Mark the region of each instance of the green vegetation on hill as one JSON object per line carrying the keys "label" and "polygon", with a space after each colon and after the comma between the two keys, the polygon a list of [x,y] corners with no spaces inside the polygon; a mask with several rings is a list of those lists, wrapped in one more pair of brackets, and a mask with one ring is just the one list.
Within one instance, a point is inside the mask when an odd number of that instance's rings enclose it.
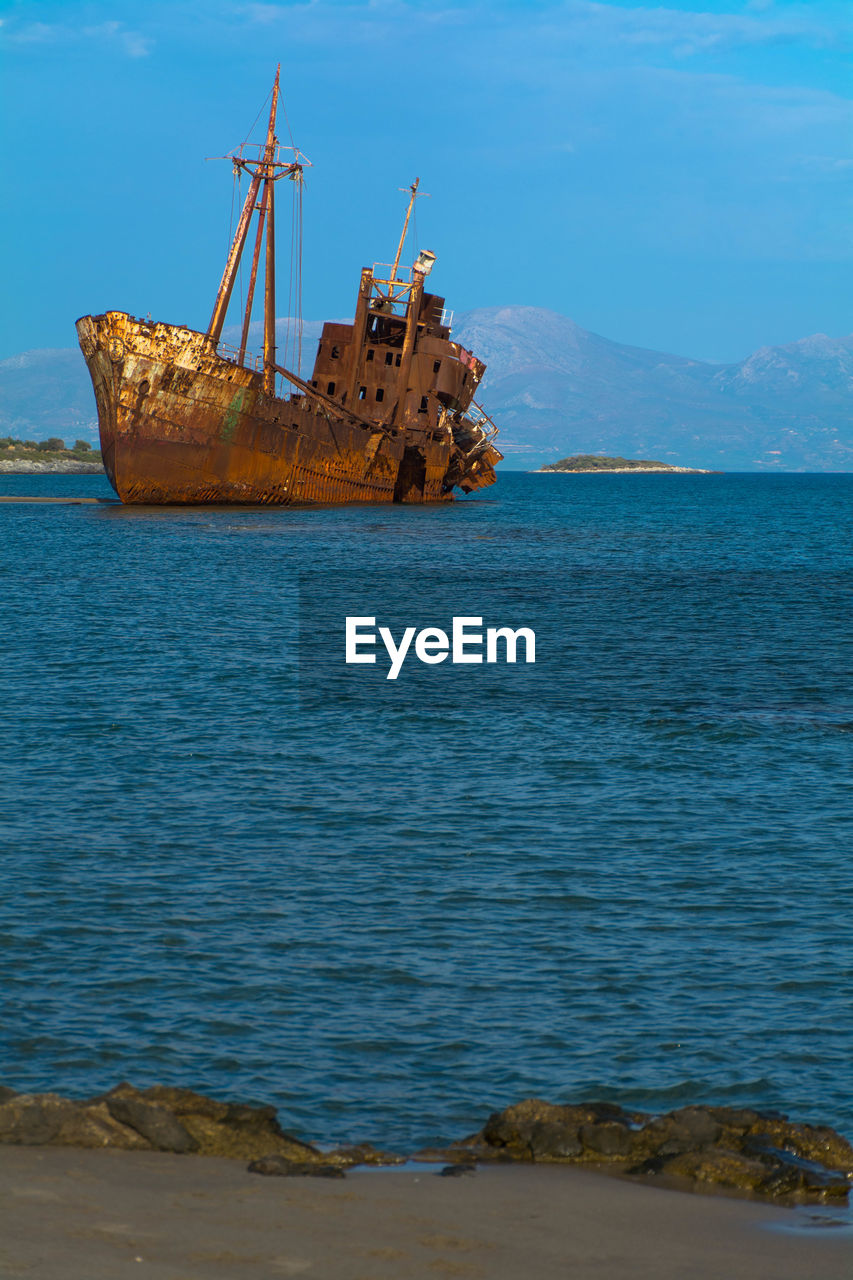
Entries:
{"label": "green vegetation on hill", "polygon": [[620,457],[610,457],[599,455],[575,455],[541,467],[542,471],[556,471],[641,470],[648,469],[663,470],[678,469],[660,461],[627,459]]}
{"label": "green vegetation on hill", "polygon": [[23,440],[9,436],[0,438],[0,461],[25,461],[43,463],[69,461],[101,463],[101,454],[99,450],[94,450],[87,441],[80,439],[76,440],[73,448],[66,447],[64,440],[58,437],[51,437],[41,441]]}

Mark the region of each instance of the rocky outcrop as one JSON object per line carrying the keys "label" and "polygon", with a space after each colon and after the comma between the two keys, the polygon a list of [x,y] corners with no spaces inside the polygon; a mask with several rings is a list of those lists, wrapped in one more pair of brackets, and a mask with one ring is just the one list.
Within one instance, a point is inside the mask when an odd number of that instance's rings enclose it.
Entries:
{"label": "rocky outcrop", "polygon": [[[278,1122],[276,1109],[268,1105],[255,1106],[216,1100],[186,1089],[164,1086],[155,1086],[141,1092],[136,1096],[171,1114],[186,1130],[200,1154],[246,1159],[275,1154],[297,1161],[303,1162],[322,1158],[316,1148],[283,1131]],[[132,1086],[121,1085],[112,1093],[126,1095]]]}
{"label": "rocky outcrop", "polygon": [[59,459],[47,461],[37,461],[26,459],[6,459],[0,458],[0,473],[7,474],[104,474],[103,465],[98,461],[87,461],[72,459]]}
{"label": "rocky outcrop", "polygon": [[180,1154],[199,1151],[200,1143],[169,1109],[157,1103],[148,1101],[127,1091],[106,1095],[105,1104],[111,1117],[120,1124],[131,1129],[155,1149]]}
{"label": "rocky outcrop", "polygon": [[[630,1177],[703,1188],[713,1186],[784,1201],[839,1201],[847,1198],[853,1175],[853,1146],[829,1127],[793,1123],[778,1113],[698,1105],[655,1116],[604,1102],[562,1105],[531,1098],[492,1114],[478,1133],[445,1149],[420,1152],[412,1158],[423,1161],[452,1161],[441,1176],[457,1176],[489,1161],[541,1162],[597,1166]],[[282,1130],[274,1107],[217,1100],[180,1087],[158,1086],[140,1090],[124,1082],[107,1093],[79,1102],[54,1093],[20,1094],[0,1085],[0,1143],[114,1148],[221,1156],[248,1161],[249,1171],[265,1175],[338,1177],[355,1165],[398,1165],[405,1159],[365,1144],[324,1151]]]}
{"label": "rocky outcrop", "polygon": [[382,1151],[368,1143],[341,1147],[324,1152],[280,1128],[275,1107],[217,1100],[188,1089],[159,1085],[140,1090],[125,1081],[103,1095],[78,1102],[53,1093],[25,1094],[0,1085],[0,1143],[23,1145],[53,1145],[95,1148],[100,1147],[217,1156],[250,1161],[252,1172],[283,1175],[338,1176],[327,1172],[331,1168],[340,1171],[356,1165],[389,1165],[403,1163],[404,1157]]}
{"label": "rocky outcrop", "polygon": [[633,1177],[663,1178],[712,1185],[759,1195],[821,1201],[846,1199],[853,1179],[853,1146],[831,1128],[792,1123],[780,1114],[722,1107],[689,1107],[656,1116],[604,1103],[561,1105],[529,1099],[490,1116],[480,1133],[455,1147],[459,1158],[607,1165]]}
{"label": "rocky outcrop", "polygon": [[135,1130],[113,1117],[105,1099],[94,1099],[87,1103],[79,1103],[52,1093],[39,1094],[14,1094],[0,1102],[0,1142],[19,1145],[56,1145],[86,1147],[118,1147],[126,1149],[150,1149],[152,1144]]}
{"label": "rocky outcrop", "polygon": [[272,1155],[303,1163],[324,1159],[316,1148],[285,1132],[280,1128],[275,1108],[218,1101],[189,1090],[159,1086],[139,1091],[125,1082],[104,1095],[84,1101],[73,1101],[54,1094],[17,1094],[7,1089],[0,1097],[0,1142],[24,1145],[49,1145],[155,1150],[186,1154],[193,1153],[249,1159]]}

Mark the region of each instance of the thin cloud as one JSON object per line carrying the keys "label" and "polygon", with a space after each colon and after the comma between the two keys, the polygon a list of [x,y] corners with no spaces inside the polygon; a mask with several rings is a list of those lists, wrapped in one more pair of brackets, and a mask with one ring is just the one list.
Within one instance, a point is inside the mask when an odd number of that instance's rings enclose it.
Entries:
{"label": "thin cloud", "polygon": [[59,39],[59,32],[64,29],[54,25],[39,22],[31,22],[18,26],[4,22],[4,37],[11,44],[40,44],[51,43]]}
{"label": "thin cloud", "polygon": [[268,25],[276,22],[285,15],[286,11],[282,6],[264,3],[253,3],[238,7],[238,12],[252,22],[261,25]]}
{"label": "thin cloud", "polygon": [[[739,47],[754,47],[803,42],[820,47],[837,46],[844,42],[841,23],[832,21],[833,6],[818,4],[777,9],[762,0],[747,6],[746,12],[706,12],[654,6],[630,7],[601,0],[554,0],[532,12],[524,11],[524,25],[530,31],[547,32],[562,40],[641,47],[666,47],[677,58],[727,51]],[[316,20],[315,32],[346,29],[377,32],[382,25],[398,23],[411,30],[418,25],[466,26],[481,33],[521,16],[512,4],[428,5],[418,0],[353,0],[349,3],[336,3],[332,0],[298,0],[290,4],[261,1],[234,6],[233,12],[262,26],[296,18]]]}
{"label": "thin cloud", "polygon": [[116,21],[111,21],[99,25],[83,28],[82,34],[87,38],[109,40],[118,43],[124,50],[127,55],[135,58],[148,56],[153,46],[153,40],[135,31],[125,29],[122,24]]}
{"label": "thin cloud", "polygon": [[106,42],[118,47],[127,57],[138,58],[149,56],[154,46],[153,39],[137,31],[127,28],[119,21],[110,21],[95,25],[76,27],[61,23],[30,22],[17,24],[13,22],[3,24],[2,36],[10,46],[53,45],[66,45],[89,41]]}
{"label": "thin cloud", "polygon": [[846,179],[853,166],[853,158],[847,157],[837,157],[817,154],[817,155],[792,156],[792,165],[807,170],[812,177],[822,177],[829,178],[842,177]]}
{"label": "thin cloud", "polygon": [[641,46],[668,46],[676,57],[687,57],[703,53],[712,53],[744,46],[756,46],[803,42],[824,46],[839,44],[842,37],[837,27],[799,11],[777,12],[769,9],[756,16],[746,13],[709,13],[659,7],[625,8],[620,5],[571,0],[564,6],[564,14],[588,29],[626,44]]}

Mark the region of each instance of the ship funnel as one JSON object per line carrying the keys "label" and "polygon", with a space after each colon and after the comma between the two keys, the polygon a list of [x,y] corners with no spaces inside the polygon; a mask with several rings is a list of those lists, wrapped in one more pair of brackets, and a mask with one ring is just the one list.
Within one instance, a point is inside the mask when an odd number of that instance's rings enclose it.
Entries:
{"label": "ship funnel", "polygon": [[413,266],[413,270],[425,276],[429,275],[436,260],[436,255],[430,251],[423,250],[419,252]]}

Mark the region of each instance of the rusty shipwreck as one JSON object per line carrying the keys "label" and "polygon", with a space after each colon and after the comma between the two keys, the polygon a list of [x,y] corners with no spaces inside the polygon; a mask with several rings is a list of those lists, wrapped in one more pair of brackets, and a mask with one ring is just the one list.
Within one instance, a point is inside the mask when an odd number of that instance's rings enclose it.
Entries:
{"label": "rusty shipwreck", "polygon": [[[94,384],[104,468],[123,503],[259,503],[432,502],[450,499],[456,486],[466,493],[495,481],[494,465],[502,457],[492,442],[497,428],[472,399],[486,366],[452,339],[442,299],[424,290],[435,255],[420,251],[410,269],[400,268],[401,257],[418,182],[412,183],[405,222],[394,264],[362,269],[353,324],[325,323],[311,377],[305,379],[277,362],[275,318],[275,183],[285,177],[301,186],[305,157],[295,148],[280,147],[275,131],[280,80],[276,74],[265,141],[255,148],[244,146],[229,155],[236,173],[251,179],[207,331],[135,318],[118,310],[81,318],[75,327]],[[258,216],[239,349],[225,346],[220,337],[254,214]],[[263,357],[246,353],[261,250],[265,257]]]}

